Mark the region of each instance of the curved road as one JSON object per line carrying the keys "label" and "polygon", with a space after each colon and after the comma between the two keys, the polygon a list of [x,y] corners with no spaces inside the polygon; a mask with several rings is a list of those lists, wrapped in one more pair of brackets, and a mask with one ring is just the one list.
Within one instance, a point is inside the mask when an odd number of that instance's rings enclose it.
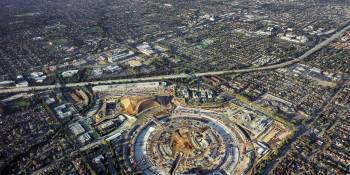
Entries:
{"label": "curved road", "polygon": [[[220,71],[215,71],[199,73],[194,73],[195,76],[200,77],[204,76],[221,75],[225,74],[244,73],[258,71],[275,69],[287,66],[301,61],[322,48],[327,45],[334,40],[338,38],[346,31],[350,29],[350,20],[346,22],[347,25],[327,39],[316,45],[316,46],[309,50],[299,57],[295,59],[281,63],[272,65],[265,66],[254,68],[247,68],[234,70]],[[165,75],[159,76],[147,77],[139,78],[121,79],[111,80],[95,81],[89,82],[71,83],[64,85],[67,87],[72,87],[90,85],[116,84],[137,82],[144,81],[150,81],[165,80],[176,79],[191,78],[192,76],[188,74],[182,73],[180,74]],[[21,87],[8,88],[4,89],[0,89],[0,93],[13,93],[31,91],[38,91],[59,88],[57,85],[45,85],[43,86]]]}

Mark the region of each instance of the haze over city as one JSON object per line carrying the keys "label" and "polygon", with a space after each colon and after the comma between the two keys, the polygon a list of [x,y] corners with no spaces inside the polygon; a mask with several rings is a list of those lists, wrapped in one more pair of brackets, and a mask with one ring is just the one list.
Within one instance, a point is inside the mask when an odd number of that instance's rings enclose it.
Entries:
{"label": "haze over city", "polygon": [[63,174],[72,175],[290,175],[350,175],[350,1],[344,0],[120,0],[0,0],[0,175],[22,174],[49,175]]}

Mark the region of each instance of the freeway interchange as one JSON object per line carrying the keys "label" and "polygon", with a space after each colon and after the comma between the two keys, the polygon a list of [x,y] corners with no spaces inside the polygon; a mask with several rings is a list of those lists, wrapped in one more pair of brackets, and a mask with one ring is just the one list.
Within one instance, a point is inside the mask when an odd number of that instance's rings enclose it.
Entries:
{"label": "freeway interchange", "polygon": [[[137,82],[148,81],[168,80],[177,79],[182,79],[191,78],[194,76],[198,77],[219,75],[241,73],[246,73],[250,72],[259,71],[269,70],[281,68],[286,66],[294,64],[303,60],[314,53],[322,48],[327,45],[334,40],[338,38],[346,31],[350,29],[350,20],[346,22],[347,25],[340,30],[339,30],[334,34],[330,37],[318,44],[297,58],[284,62],[276,64],[252,68],[246,68],[233,70],[215,71],[206,72],[200,73],[193,73],[193,75],[188,74],[184,73],[167,75],[155,76],[150,77],[134,78],[124,79],[106,80],[86,82],[72,83],[65,84],[65,87],[76,87],[90,85],[97,85],[116,84]],[[41,91],[46,90],[55,89],[60,87],[60,85],[42,85],[44,86],[17,87],[0,89],[0,94],[9,93],[13,93],[35,91]]]}

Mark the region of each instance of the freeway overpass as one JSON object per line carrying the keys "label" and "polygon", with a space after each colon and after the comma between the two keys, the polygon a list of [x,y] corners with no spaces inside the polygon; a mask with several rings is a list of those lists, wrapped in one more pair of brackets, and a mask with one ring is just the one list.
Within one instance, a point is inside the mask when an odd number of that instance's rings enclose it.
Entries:
{"label": "freeway overpass", "polygon": [[[301,61],[327,45],[334,40],[340,37],[345,31],[350,30],[350,20],[346,22],[347,25],[327,39],[318,44],[309,50],[299,57],[292,60],[277,64],[253,68],[246,68],[234,70],[217,71],[213,71],[200,73],[194,73],[194,75],[198,77],[218,75],[241,73],[268,70],[275,69],[287,66]],[[170,80],[175,79],[180,79],[191,78],[193,75],[183,73],[179,74],[175,74],[157,76],[138,78],[121,79],[109,80],[93,81],[89,82],[71,83],[64,85],[67,87],[74,87],[90,85],[118,84],[124,83],[128,83],[146,81]],[[42,86],[20,87],[7,88],[5,89],[0,89],[0,93],[13,93],[33,91],[38,91],[55,89],[60,87],[57,85],[46,85]]]}

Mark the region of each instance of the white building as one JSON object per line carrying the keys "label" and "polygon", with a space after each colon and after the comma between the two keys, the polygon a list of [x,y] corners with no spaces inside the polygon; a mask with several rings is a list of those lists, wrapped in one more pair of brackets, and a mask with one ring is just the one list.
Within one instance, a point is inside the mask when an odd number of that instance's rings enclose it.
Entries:
{"label": "white building", "polygon": [[142,53],[149,56],[153,54],[154,52],[153,50],[148,43],[145,42],[141,45],[137,46],[137,49]]}
{"label": "white building", "polygon": [[72,131],[75,136],[77,136],[85,132],[85,130],[81,125],[81,124],[77,122],[75,123],[71,123],[73,124],[69,125],[69,129]]}
{"label": "white building", "polygon": [[17,87],[28,87],[29,83],[26,81],[21,81],[17,83],[16,86]]}
{"label": "white building", "polygon": [[62,72],[62,74],[61,74],[64,78],[71,77],[76,74],[77,74],[79,70],[70,70]]}

